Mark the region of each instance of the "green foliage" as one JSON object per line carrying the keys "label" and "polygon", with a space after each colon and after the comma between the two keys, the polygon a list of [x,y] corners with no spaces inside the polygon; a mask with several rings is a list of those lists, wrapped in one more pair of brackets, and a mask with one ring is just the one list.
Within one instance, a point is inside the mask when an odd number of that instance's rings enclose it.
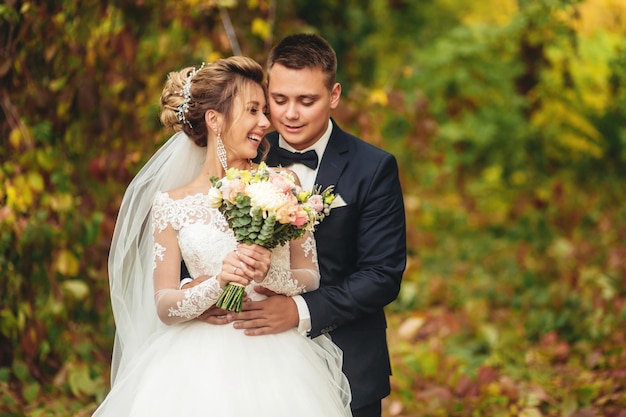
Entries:
{"label": "green foliage", "polygon": [[[394,125],[389,134],[405,135],[404,150],[415,150],[409,155],[397,152],[403,165],[411,257],[399,299],[392,307],[392,347],[397,385],[386,407],[412,416],[513,415],[571,415],[576,412],[611,415],[626,407],[626,398],[612,366],[623,366],[624,314],[626,268],[621,259],[624,249],[619,236],[623,236],[626,211],[619,202],[623,192],[623,127],[613,115],[624,113],[623,31],[595,30],[591,35],[576,26],[588,15],[579,16],[571,3],[526,2],[502,25],[464,24],[443,34],[428,48],[413,51],[416,63],[396,82],[403,99],[387,94],[395,115],[382,116]],[[399,129],[398,116],[404,118],[412,127]],[[405,344],[417,353],[405,352]],[[390,148],[385,135],[380,140]]]}
{"label": "green foliage", "polygon": [[[0,415],[89,415],[106,394],[114,325],[109,305],[106,260],[117,209],[127,183],[168,134],[160,129],[157,102],[167,72],[229,54],[237,47],[262,63],[273,40],[303,29],[322,33],[337,49],[344,98],[334,116],[343,127],[394,153],[400,164],[408,224],[409,262],[399,299],[388,308],[394,391],[383,405],[386,416],[524,416],[617,415],[625,408],[626,326],[626,209],[623,204],[626,157],[626,33],[620,0],[480,1],[457,0],[341,2],[331,0],[180,2],[143,1],[139,2],[10,2],[1,5],[0,109],[0,293]],[[227,36],[217,5],[229,12],[239,43]]]}
{"label": "green foliage", "polygon": [[[354,83],[382,85],[389,85],[399,75],[398,70],[409,63],[410,56],[408,52],[427,44],[434,35],[433,31],[438,31],[457,22],[457,17],[450,13],[442,13],[441,6],[436,0],[404,0],[400,1],[374,0],[365,2],[356,0],[338,1],[329,0],[321,1],[295,0],[292,5],[287,2],[279,2],[285,14],[293,7],[295,15],[305,22],[300,29],[318,32],[324,35],[334,47],[343,65],[338,66],[338,79],[349,90]],[[393,42],[394,51],[390,51],[390,41]]]}
{"label": "green foliage", "polygon": [[[101,3],[64,1],[55,3],[11,2],[0,6],[0,21],[8,30],[1,35],[3,60],[0,66],[0,102],[4,118],[0,119],[0,246],[0,373],[0,415],[87,414],[106,394],[114,326],[109,304],[106,262],[112,230],[123,191],[132,176],[168,132],[160,131],[156,104],[168,71],[229,54],[229,45],[222,42],[221,20],[216,6],[194,1],[179,2]],[[240,28],[250,23],[248,14],[236,14]],[[230,7],[256,11],[266,3]]]}

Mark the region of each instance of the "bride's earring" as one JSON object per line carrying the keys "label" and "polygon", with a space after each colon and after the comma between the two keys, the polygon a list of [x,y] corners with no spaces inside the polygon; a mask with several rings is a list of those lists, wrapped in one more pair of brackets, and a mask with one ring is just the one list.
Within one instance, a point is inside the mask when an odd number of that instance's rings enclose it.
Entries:
{"label": "bride's earring", "polygon": [[226,150],[223,143],[221,139],[221,133],[219,133],[218,132],[216,141],[217,155],[219,160],[225,172],[228,168],[227,163],[227,155]]}

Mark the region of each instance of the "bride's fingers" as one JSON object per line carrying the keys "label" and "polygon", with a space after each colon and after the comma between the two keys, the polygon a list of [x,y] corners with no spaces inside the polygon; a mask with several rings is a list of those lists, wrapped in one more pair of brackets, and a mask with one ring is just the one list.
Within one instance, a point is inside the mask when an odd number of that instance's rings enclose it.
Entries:
{"label": "bride's fingers", "polygon": [[223,265],[222,271],[219,275],[223,283],[233,282],[241,284],[245,286],[249,284],[251,280],[247,275],[247,273],[237,266],[229,265]]}
{"label": "bride's fingers", "polygon": [[229,264],[233,269],[233,273],[249,279],[251,279],[251,274],[253,269],[248,265],[241,259],[241,255],[236,254],[237,257],[235,262]]}
{"label": "bride's fingers", "polygon": [[[252,278],[247,275],[249,275],[248,268],[245,263],[241,261],[238,255],[233,251],[227,255],[222,264],[222,274],[226,274],[227,279],[238,282],[245,283],[247,284]],[[240,281],[243,279],[245,282]]]}
{"label": "bride's fingers", "polygon": [[259,274],[263,276],[267,273],[271,259],[271,252],[267,249],[261,247],[257,245],[252,246],[240,245],[240,248],[236,251],[240,261],[248,267],[246,270],[251,278],[258,278]]}
{"label": "bride's fingers", "polygon": [[237,265],[238,266],[242,267],[242,269],[246,267],[246,266],[253,267],[253,263],[255,262],[255,259],[250,256],[248,252],[244,250],[240,251],[239,249],[235,249],[234,253],[236,257],[236,261]]}
{"label": "bride's fingers", "polygon": [[258,245],[249,245],[239,244],[236,252],[240,257],[243,256],[259,261],[267,261],[271,259],[271,251],[268,249]]}
{"label": "bride's fingers", "polygon": [[238,246],[234,253],[239,261],[239,265],[244,276],[250,280],[260,282],[264,280],[267,274],[271,260],[271,251],[258,245],[238,245]]}
{"label": "bride's fingers", "polygon": [[251,265],[245,264],[242,271],[248,279],[260,282],[265,278],[269,269],[269,265],[261,262],[256,261]]}

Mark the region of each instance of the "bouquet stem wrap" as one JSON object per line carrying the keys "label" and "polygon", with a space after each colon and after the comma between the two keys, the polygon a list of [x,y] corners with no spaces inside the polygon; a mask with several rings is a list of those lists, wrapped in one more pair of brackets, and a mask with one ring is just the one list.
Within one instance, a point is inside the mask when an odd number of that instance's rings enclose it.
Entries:
{"label": "bouquet stem wrap", "polygon": [[216,306],[225,310],[232,311],[240,312],[242,304],[244,292],[245,287],[238,283],[228,283],[223,292],[217,301]]}

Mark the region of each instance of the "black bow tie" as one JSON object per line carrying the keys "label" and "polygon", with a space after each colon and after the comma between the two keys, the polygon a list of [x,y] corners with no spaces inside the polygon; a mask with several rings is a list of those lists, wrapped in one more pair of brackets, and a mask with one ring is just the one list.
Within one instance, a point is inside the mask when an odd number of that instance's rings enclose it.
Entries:
{"label": "black bow tie", "polygon": [[280,165],[286,167],[291,165],[295,163],[301,163],[314,170],[317,168],[318,160],[317,154],[314,150],[310,150],[306,152],[302,153],[298,152],[291,152],[287,150],[282,148],[278,148],[278,153],[279,161]]}

